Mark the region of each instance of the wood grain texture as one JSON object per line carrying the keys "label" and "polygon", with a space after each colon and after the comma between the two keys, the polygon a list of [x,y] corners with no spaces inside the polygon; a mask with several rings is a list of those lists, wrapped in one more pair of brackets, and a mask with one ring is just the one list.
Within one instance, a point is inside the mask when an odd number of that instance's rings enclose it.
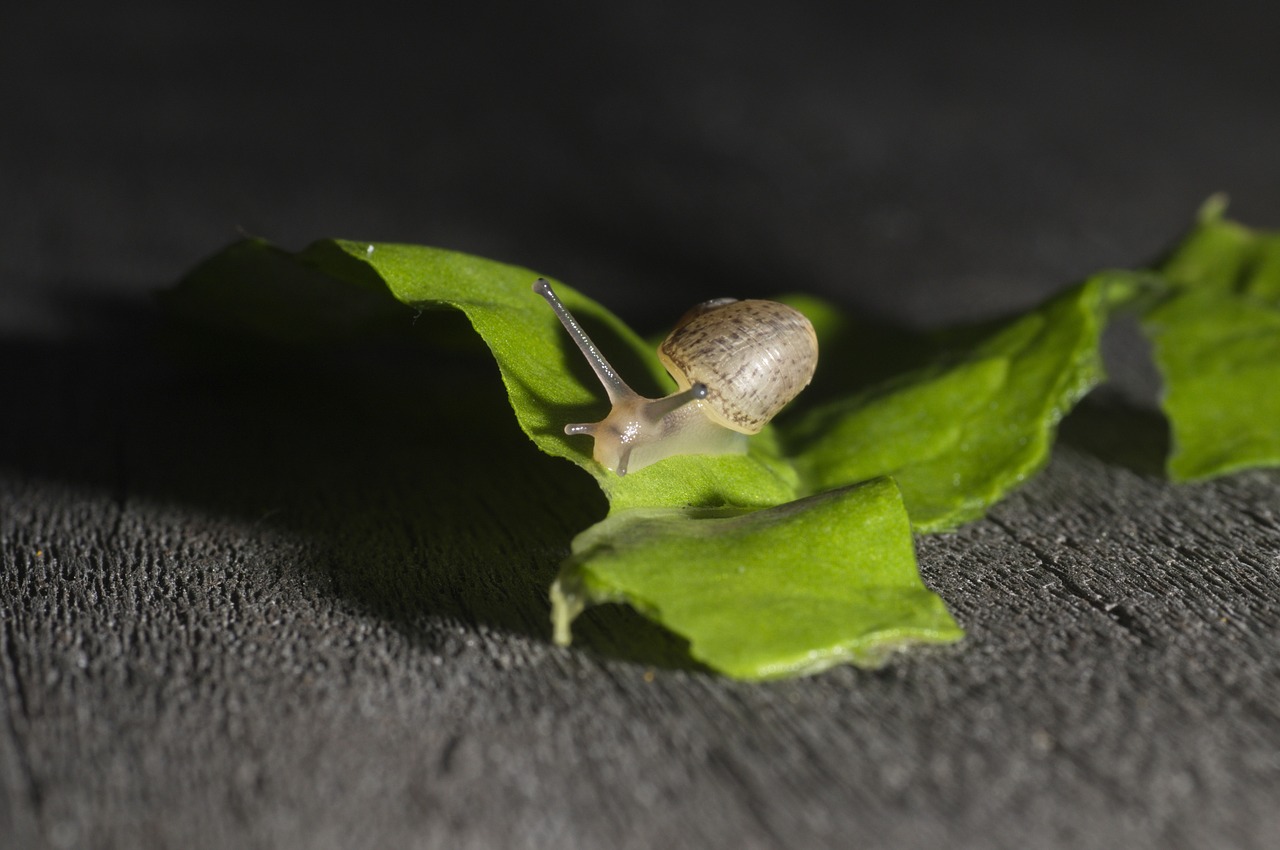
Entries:
{"label": "wood grain texture", "polygon": [[1158,469],[1169,437],[1151,407],[1151,374],[1130,338],[1111,359],[1121,385],[1070,416],[1048,469],[980,522],[918,543],[922,573],[970,634],[960,646],[905,653],[879,672],[839,669],[811,679],[756,685],[728,682],[690,665],[679,642],[621,608],[591,612],[568,650],[551,645],[545,591],[573,535],[605,512],[592,482],[568,464],[540,456],[514,426],[491,365],[468,349],[431,349],[412,337],[292,354],[237,347],[220,360],[188,363],[157,341],[146,295],[247,227],[293,246],[323,235],[433,242],[555,272],[651,330],[700,298],[810,289],[869,316],[918,326],[1018,309],[1094,268],[1139,261],[1164,246],[1209,191],[1232,190],[1241,216],[1275,225],[1280,120],[1274,106],[1274,7],[1155,8],[1120,22],[1111,3],[1056,19],[907,13],[845,21],[832,12],[721,15],[679,7],[582,4],[489,16],[453,9],[412,24],[371,7],[331,20],[264,6],[183,12],[140,1],[103,17],[89,8],[53,19],[26,5],[0,31],[0,61],[10,128],[0,136],[0,194],[8,210],[0,251],[0,846],[19,848],[776,848],[1271,848],[1280,832],[1280,472],[1252,472],[1193,486],[1171,486]]}
{"label": "wood grain texture", "polygon": [[[573,533],[603,510],[586,475],[535,453],[511,423],[466,436],[464,421],[423,422],[380,349],[304,375],[293,361],[211,376],[152,366],[150,349],[8,355],[36,365],[1,388],[6,398],[37,398],[45,385],[69,389],[5,425],[3,465],[5,773],[12,829],[42,837],[30,846],[356,846],[574,846],[781,846],[923,846],[942,841],[978,846],[1260,846],[1279,824],[1272,801],[1280,777],[1276,629],[1280,622],[1280,476],[1262,471],[1182,488],[1122,460],[1162,437],[1147,416],[1116,430],[1104,399],[1072,418],[1050,469],[983,520],[956,533],[920,539],[921,570],[970,633],[960,647],[907,653],[878,673],[843,669],[813,679],[764,685],[735,684],[681,665],[678,645],[661,667],[636,619],[618,610],[593,619],[570,650],[550,646],[543,592]],[[465,453],[489,445],[512,475],[502,486],[433,487],[466,476]],[[485,391],[468,408],[500,419],[502,398]],[[449,438],[460,454],[431,448]]]}

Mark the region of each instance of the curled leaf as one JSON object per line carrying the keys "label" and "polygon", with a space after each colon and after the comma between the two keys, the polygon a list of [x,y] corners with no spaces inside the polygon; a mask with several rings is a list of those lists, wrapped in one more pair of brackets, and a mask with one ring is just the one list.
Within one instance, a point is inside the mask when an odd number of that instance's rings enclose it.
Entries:
{"label": "curled leaf", "polygon": [[[795,472],[781,458],[769,429],[754,440],[747,456],[679,457],[620,479],[591,460],[590,439],[564,435],[565,423],[599,419],[608,402],[553,314],[531,288],[539,273],[457,252],[423,246],[323,240],[294,255],[259,240],[247,240],[228,247],[195,269],[165,299],[171,309],[203,325],[295,343],[407,324],[412,310],[454,309],[462,312],[493,355],[520,428],[543,452],[570,460],[592,474],[616,510],[642,505],[764,507],[795,498]],[[557,291],[630,381],[658,395],[673,386],[651,348],[612,313],[567,285],[556,283]]]}
{"label": "curled leaf", "polygon": [[1103,376],[1098,347],[1113,279],[1105,273],[1076,286],[1039,308],[997,328],[966,349],[952,355],[950,363],[929,368],[815,410],[784,431],[807,493],[886,475],[893,475],[901,488],[913,526],[920,531],[940,531],[978,517],[1046,462],[1058,422]]}

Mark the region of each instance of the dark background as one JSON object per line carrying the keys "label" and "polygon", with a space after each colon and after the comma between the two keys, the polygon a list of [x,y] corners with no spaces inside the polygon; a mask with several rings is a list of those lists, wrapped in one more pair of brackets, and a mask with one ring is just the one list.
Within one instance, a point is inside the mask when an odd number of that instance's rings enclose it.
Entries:
{"label": "dark background", "polygon": [[[158,3],[10,8],[0,14],[0,582],[1,652],[0,844],[18,847],[680,846],[1267,847],[1280,832],[1280,718],[1276,718],[1280,508],[1275,472],[1252,472],[1193,487],[1169,485],[1158,468],[1167,440],[1141,346],[1123,337],[1111,344],[1120,387],[1071,416],[1049,469],[978,524],[920,541],[921,570],[971,635],[961,647],[903,655],[881,671],[837,670],[811,680],[743,686],[686,667],[678,643],[619,611],[600,612],[568,651],[549,645],[543,594],[571,538],[604,510],[584,475],[537,454],[515,430],[487,363],[459,353],[442,375],[429,349],[404,340],[187,367],[157,343],[152,293],[245,232],[294,248],[324,236],[440,245],[534,268],[591,293],[640,329],[656,331],[701,297],[813,291],[860,315],[922,328],[1017,310],[1101,267],[1143,263],[1170,245],[1210,193],[1229,192],[1232,215],[1259,226],[1280,226],[1280,7],[1268,3],[931,5],[592,3],[306,7],[227,3],[197,7]],[[475,473],[475,457],[504,472],[501,485]]]}

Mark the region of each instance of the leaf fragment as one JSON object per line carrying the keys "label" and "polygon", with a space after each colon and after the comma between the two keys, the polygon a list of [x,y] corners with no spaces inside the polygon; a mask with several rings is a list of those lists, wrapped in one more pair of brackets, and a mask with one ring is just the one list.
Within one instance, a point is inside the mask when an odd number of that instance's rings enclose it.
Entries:
{"label": "leaf fragment", "polygon": [[1202,480],[1250,467],[1280,465],[1280,233],[1254,230],[1223,217],[1223,204],[1207,206],[1198,224],[1157,269],[1170,286],[1165,298],[1152,305],[1143,315],[1143,328],[1154,344],[1154,357],[1165,384],[1161,404],[1170,422],[1173,446],[1167,465],[1169,476],[1178,481]]}
{"label": "leaf fragment", "polygon": [[753,512],[703,511],[657,508],[621,511],[579,535],[552,591],[556,640],[568,643],[570,622],[588,605],[623,601],[690,641],[690,654],[705,664],[737,679],[762,679],[811,674],[843,662],[871,668],[882,664],[891,652],[911,644],[956,642],[963,634],[939,598],[924,586],[917,571],[911,527],[894,482],[882,478]]}
{"label": "leaf fragment", "polygon": [[950,364],[933,367],[815,410],[785,431],[807,493],[892,474],[901,488],[913,526],[921,532],[945,530],[978,517],[1046,463],[1058,422],[1103,376],[1098,342],[1116,277],[1102,273],[1066,291],[1039,308],[1010,321],[951,358]]}
{"label": "leaf fragment", "polygon": [[1158,265],[1158,271],[1173,288],[1250,296],[1267,300],[1280,298],[1280,233],[1247,227],[1239,222],[1225,218],[1225,198],[1216,196],[1206,202],[1194,227]]}

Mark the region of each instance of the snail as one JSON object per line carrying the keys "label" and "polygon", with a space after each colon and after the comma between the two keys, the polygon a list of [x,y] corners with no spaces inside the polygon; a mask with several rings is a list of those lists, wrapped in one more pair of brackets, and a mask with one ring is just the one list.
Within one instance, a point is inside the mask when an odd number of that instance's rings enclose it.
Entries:
{"label": "snail", "polygon": [[808,385],[814,373],[818,356],[816,335],[810,321],[798,311],[779,302],[722,298],[701,303],[688,311],[658,348],[659,359],[678,385],[675,393],[653,400],[637,394],[620,377],[544,279],[539,278],[532,289],[547,301],[604,386],[612,407],[608,415],[598,422],[565,425],[567,435],[588,435],[594,438],[594,460],[622,476],[674,455],[746,453],[748,435],[759,433],[770,419]]}

